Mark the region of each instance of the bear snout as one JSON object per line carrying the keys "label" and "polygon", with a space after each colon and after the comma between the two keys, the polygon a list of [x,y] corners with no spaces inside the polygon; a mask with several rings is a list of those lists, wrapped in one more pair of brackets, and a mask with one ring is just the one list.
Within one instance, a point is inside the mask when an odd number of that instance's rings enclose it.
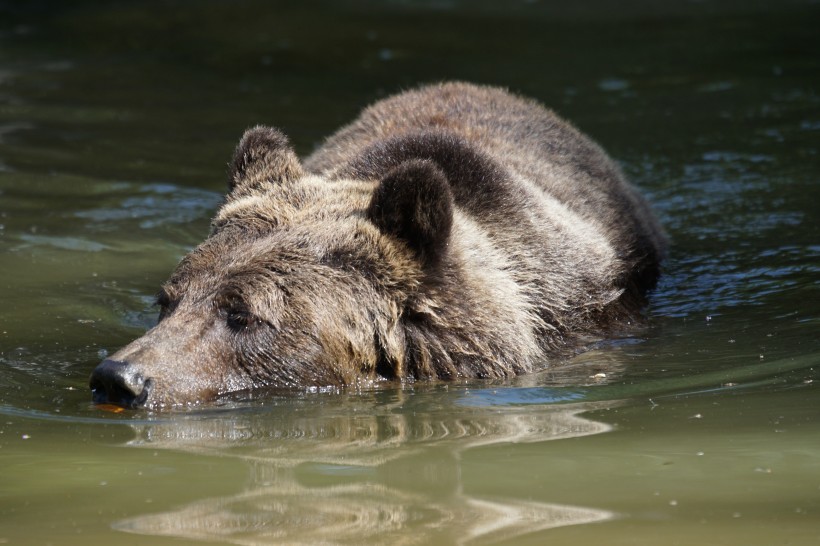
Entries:
{"label": "bear snout", "polygon": [[146,379],[140,371],[133,365],[127,362],[107,359],[97,366],[91,375],[89,384],[92,391],[93,400],[94,404],[112,404],[127,408],[135,408],[144,406],[148,398],[153,382],[150,378]]}

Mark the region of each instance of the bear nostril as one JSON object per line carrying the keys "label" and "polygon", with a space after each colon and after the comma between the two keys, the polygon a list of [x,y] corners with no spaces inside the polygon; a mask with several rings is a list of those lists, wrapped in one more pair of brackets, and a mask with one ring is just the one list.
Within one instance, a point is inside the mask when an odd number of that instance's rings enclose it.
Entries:
{"label": "bear nostril", "polygon": [[132,365],[127,362],[111,360],[105,360],[95,368],[91,375],[89,384],[91,389],[94,403],[99,404],[112,404],[129,408],[134,408],[144,405],[147,399],[152,382],[150,379],[146,380],[142,374]]}

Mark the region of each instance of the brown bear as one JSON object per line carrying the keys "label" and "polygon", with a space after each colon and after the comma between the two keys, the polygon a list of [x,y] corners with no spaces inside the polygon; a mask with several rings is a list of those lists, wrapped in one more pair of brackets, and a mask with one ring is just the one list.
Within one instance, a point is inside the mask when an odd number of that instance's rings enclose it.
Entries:
{"label": "brown bear", "polygon": [[200,402],[230,392],[264,387],[359,386],[381,381],[470,378],[504,378],[541,369],[586,343],[634,320],[658,276],[665,236],[646,203],[601,148],[542,105],[499,89],[462,83],[444,83],[406,92],[373,104],[301,163],[281,132],[264,126],[248,130],[240,141],[230,167],[229,193],[214,219],[209,237],[182,260],[158,296],[160,322],[144,335],[98,365],[89,381],[96,403],[157,407]]}

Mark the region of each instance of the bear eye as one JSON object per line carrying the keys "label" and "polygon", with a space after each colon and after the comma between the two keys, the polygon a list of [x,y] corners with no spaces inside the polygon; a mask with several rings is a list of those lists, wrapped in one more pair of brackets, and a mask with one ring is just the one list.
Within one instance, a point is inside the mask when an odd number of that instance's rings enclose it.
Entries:
{"label": "bear eye", "polygon": [[245,309],[232,309],[227,311],[226,316],[226,322],[231,329],[235,331],[243,331],[258,326],[262,321]]}
{"label": "bear eye", "polygon": [[170,314],[176,306],[177,302],[173,300],[168,292],[163,288],[157,295],[155,299],[155,305],[160,306],[159,321],[160,321]]}
{"label": "bear eye", "polygon": [[223,318],[230,329],[235,332],[246,332],[259,326],[264,322],[261,319],[252,313],[247,305],[241,298],[233,297],[226,297],[216,304],[219,309],[219,313]]}

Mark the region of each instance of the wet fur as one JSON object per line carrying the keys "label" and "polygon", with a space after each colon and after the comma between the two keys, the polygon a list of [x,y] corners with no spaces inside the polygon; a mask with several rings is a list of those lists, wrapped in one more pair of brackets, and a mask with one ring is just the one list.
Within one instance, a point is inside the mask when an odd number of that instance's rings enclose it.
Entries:
{"label": "wet fur", "polygon": [[646,204],[600,147],[541,105],[494,88],[454,83],[425,87],[378,102],[330,138],[301,164],[281,132],[259,126],[244,135],[232,160],[228,196],[214,219],[210,237],[182,261],[161,292],[162,316],[158,326],[111,358],[135,364],[155,382],[154,403],[174,403],[201,399],[232,390],[264,386],[343,385],[375,379],[500,378],[542,369],[556,357],[635,319],[658,275],[664,246],[663,233]]}

